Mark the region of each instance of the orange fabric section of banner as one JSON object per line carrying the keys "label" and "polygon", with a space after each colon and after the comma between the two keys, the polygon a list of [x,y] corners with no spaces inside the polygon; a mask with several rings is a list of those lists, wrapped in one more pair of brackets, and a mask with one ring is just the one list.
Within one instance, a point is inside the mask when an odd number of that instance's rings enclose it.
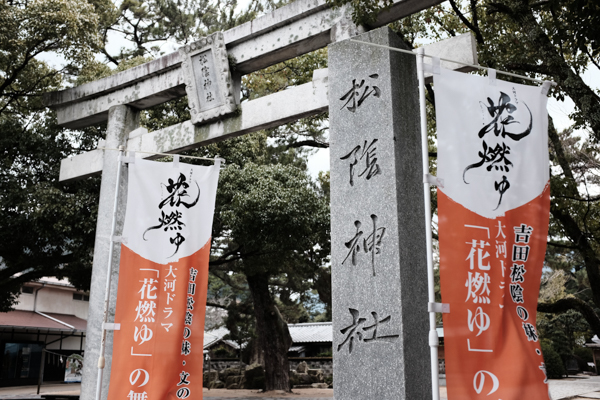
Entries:
{"label": "orange fabric section of banner", "polygon": [[491,219],[480,216],[455,202],[438,189],[440,271],[442,302],[450,304],[450,314],[443,314],[447,388],[448,400],[462,399],[549,400],[544,362],[536,329],[536,308],[545,253],[549,219],[549,185],[542,194],[527,204],[509,211],[502,217]]}
{"label": "orange fabric section of banner", "polygon": [[122,244],[115,322],[121,324],[120,330],[114,331],[113,356],[108,400],[155,400],[202,399],[203,357],[203,343],[210,246],[210,241],[199,251],[178,261],[164,265],[148,261]]}

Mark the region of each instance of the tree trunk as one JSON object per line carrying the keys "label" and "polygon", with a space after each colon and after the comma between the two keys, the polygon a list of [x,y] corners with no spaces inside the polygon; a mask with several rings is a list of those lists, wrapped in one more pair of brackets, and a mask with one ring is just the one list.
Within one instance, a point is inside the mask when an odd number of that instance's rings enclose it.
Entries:
{"label": "tree trunk", "polygon": [[286,322],[282,318],[269,291],[268,285],[269,277],[267,274],[257,274],[246,277],[253,299],[259,348],[262,352],[264,358],[265,378],[265,390],[283,390],[290,393],[289,374],[289,364],[287,353],[292,341]]}

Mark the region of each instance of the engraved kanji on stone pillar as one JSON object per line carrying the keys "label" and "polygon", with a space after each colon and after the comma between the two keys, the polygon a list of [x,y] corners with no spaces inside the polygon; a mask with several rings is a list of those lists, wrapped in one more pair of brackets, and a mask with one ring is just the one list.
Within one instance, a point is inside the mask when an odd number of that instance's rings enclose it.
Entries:
{"label": "engraved kanji on stone pillar", "polygon": [[[420,143],[418,89],[415,56],[343,40],[329,46],[329,92],[331,187],[332,299],[335,400],[407,400],[431,398],[430,360],[428,343],[427,284],[422,163]],[[401,48],[403,42],[386,27],[356,36],[354,40]]]}

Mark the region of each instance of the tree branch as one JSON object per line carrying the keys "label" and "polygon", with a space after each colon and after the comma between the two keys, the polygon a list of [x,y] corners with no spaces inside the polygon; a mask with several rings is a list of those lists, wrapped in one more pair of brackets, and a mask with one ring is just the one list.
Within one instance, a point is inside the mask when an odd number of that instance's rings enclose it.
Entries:
{"label": "tree branch", "polygon": [[589,51],[586,46],[585,48],[584,46],[584,51],[585,53],[593,64],[597,67],[596,68],[600,69],[600,64],[598,64],[591,53]]}
{"label": "tree branch", "polygon": [[244,291],[248,289],[237,285],[231,278],[228,274],[222,275],[215,273],[217,272],[212,271],[213,275],[228,285],[232,288],[239,291]]}
{"label": "tree branch", "polygon": [[472,24],[459,9],[455,1],[456,0],[450,0],[450,4],[455,13],[462,22],[475,34],[477,43],[481,45],[485,44],[483,37],[478,27]]}
{"label": "tree branch", "polygon": [[208,306],[222,309],[227,310],[227,307],[218,303],[215,303],[207,301],[206,304],[206,306]]}
{"label": "tree branch", "polygon": [[488,6],[489,7],[488,12],[488,14],[501,13],[511,16],[515,14],[513,10],[507,6],[503,4],[499,3],[494,3],[490,2]]}
{"label": "tree branch", "polygon": [[577,249],[577,247],[572,245],[566,245],[554,242],[547,242],[547,244],[555,247],[569,249]]}
{"label": "tree branch", "polygon": [[318,148],[329,148],[329,143],[326,143],[320,142],[316,140],[304,140],[306,141],[301,141],[290,144],[286,147],[291,148],[296,148],[306,146]]}
{"label": "tree branch", "polygon": [[586,198],[569,196],[559,195],[555,195],[556,198],[560,198],[572,200],[576,201],[592,203],[600,200],[600,196],[594,197],[588,197]]}
{"label": "tree branch", "polygon": [[530,5],[533,8],[535,8],[550,4],[550,1],[546,0],[542,0],[544,1],[539,1]]}
{"label": "tree branch", "polygon": [[544,65],[540,65],[524,63],[510,63],[505,66],[509,70],[520,70],[520,71],[536,73],[541,74],[550,75],[551,71]]}
{"label": "tree branch", "polygon": [[600,317],[597,315],[592,307],[581,299],[573,297],[567,297],[559,300],[553,303],[539,303],[537,308],[538,312],[553,313],[553,314],[562,313],[571,310],[579,311],[586,320],[595,333],[600,336]]}

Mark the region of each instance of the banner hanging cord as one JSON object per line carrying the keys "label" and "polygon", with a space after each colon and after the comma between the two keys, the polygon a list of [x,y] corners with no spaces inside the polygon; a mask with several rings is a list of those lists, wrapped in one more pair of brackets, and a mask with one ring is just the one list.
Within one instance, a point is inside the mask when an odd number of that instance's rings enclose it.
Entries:
{"label": "banner hanging cord", "polygon": [[[225,159],[218,157],[213,158],[194,156],[182,155],[178,154],[162,153],[156,152],[140,151],[137,150],[132,152],[138,153],[155,155],[168,156],[175,157],[173,156],[178,156],[181,158],[199,159],[200,160],[211,161],[215,162],[220,159],[224,164],[225,160]],[[121,149],[110,148],[104,147],[97,147],[98,150],[104,150],[121,151]]]}
{"label": "banner hanging cord", "polygon": [[43,351],[49,354],[55,355],[61,357],[68,357],[64,354],[61,354],[57,353],[44,349],[43,350]]}
{"label": "banner hanging cord", "polygon": [[[419,54],[411,50],[400,49],[383,45],[351,39],[349,39],[351,42],[364,44],[369,46],[378,47],[402,53],[411,54],[415,56],[419,56]],[[549,81],[533,78],[522,75],[517,74],[499,70],[496,70],[497,73],[534,82],[541,83],[550,82],[552,86],[556,86],[558,84],[553,81]],[[466,66],[482,70],[488,71],[492,68],[485,67],[478,65],[465,63],[460,61],[443,58],[440,57],[439,60],[449,62]],[[434,56],[423,54],[424,57],[434,58]],[[423,49],[420,48],[416,50]]]}

